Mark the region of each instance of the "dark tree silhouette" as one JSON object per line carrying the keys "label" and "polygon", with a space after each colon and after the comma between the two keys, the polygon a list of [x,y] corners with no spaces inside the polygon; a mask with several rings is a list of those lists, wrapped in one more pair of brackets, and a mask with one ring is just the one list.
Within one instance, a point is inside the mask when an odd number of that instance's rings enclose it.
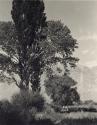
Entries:
{"label": "dark tree silhouette", "polygon": [[32,85],[32,89],[36,91],[38,88],[39,90],[39,83],[41,67],[41,50],[38,43],[43,41],[41,40],[46,38],[46,36],[41,36],[43,28],[46,26],[46,17],[44,11],[44,2],[41,0],[13,0],[12,6],[12,10],[11,12],[13,21],[14,21],[15,26],[17,35],[18,45],[17,49],[18,59],[18,73],[21,79],[21,82],[20,87],[26,89],[30,88],[29,87],[29,83],[30,81]]}

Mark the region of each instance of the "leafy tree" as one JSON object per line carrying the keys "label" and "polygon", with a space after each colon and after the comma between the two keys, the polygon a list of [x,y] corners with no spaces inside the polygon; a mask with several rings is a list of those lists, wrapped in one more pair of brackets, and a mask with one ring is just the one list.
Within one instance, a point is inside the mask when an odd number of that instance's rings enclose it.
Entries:
{"label": "leafy tree", "polygon": [[80,97],[76,89],[75,85],[77,84],[73,79],[66,75],[62,76],[63,77],[59,77],[55,75],[51,77],[49,77],[51,78],[47,80],[45,84],[48,95],[50,95],[53,100],[53,102],[54,104],[63,106],[66,105],[72,105],[79,102],[80,101]]}
{"label": "leafy tree", "polygon": [[[38,42],[39,48],[41,48],[41,52],[39,52],[43,54],[37,57],[40,57],[41,63],[41,69],[43,72],[46,67],[46,70],[49,70],[48,75],[48,76],[51,81],[52,77],[51,65],[55,65],[56,62],[59,62],[63,64],[65,69],[65,71],[69,70],[69,66],[74,67],[76,66],[76,62],[78,61],[78,58],[73,57],[73,53],[78,46],[77,47],[77,42],[72,36],[70,31],[67,26],[65,26],[59,21],[48,21],[48,27],[45,28],[45,30],[42,30],[42,38],[46,38],[45,37],[47,34],[47,39],[43,39],[43,41],[42,42]],[[3,42],[6,44],[3,44],[3,49],[8,53],[9,53],[8,59],[10,60],[9,56],[10,57],[12,62],[13,58],[14,58],[15,63],[8,61],[7,65],[7,67],[5,66],[9,71],[12,69],[12,71],[12,72],[14,71],[16,72],[17,70],[19,68],[17,68],[18,64],[16,60],[17,60],[13,53],[16,53],[15,55],[17,56],[17,48],[14,48],[19,45],[20,46],[18,43],[19,42],[15,34],[15,31],[12,32],[8,29],[14,30],[14,28],[4,28],[2,29],[7,29],[7,35],[4,35],[4,41],[6,38],[6,42]],[[68,87],[68,89],[64,84],[66,84],[72,83],[72,80],[70,81],[68,76],[65,76],[63,82],[64,87],[66,87],[67,89],[67,91],[63,92],[63,95],[67,96],[66,97],[66,98],[63,96],[63,100],[59,100],[61,101],[59,103],[63,104],[63,102],[69,104],[73,103],[76,99],[77,102],[79,100],[79,96],[75,88],[71,89],[73,87]],[[60,80],[58,80],[56,79],[62,79],[58,77],[58,78],[56,76],[55,80],[50,82],[46,83],[47,89],[50,90],[52,90],[53,88],[57,88],[58,87],[54,87],[54,86],[56,82],[54,81],[57,81],[60,87],[60,88],[58,88],[61,91],[61,88],[62,88]],[[30,74],[32,78],[33,75],[32,70],[34,71],[34,69],[32,69],[33,66],[34,67],[35,65],[32,66],[32,63],[30,63],[29,68],[31,68],[31,71],[32,75]],[[53,93],[52,98],[55,98],[57,89],[55,92],[55,97],[53,91],[50,91],[50,92],[52,95]],[[10,25],[9,27],[14,27],[13,24],[12,25],[9,21],[8,25]],[[57,57],[56,54],[57,53],[61,54],[61,57]],[[51,89],[50,89],[49,85],[50,87],[49,83],[52,83],[52,85],[52,89]],[[37,76],[39,79],[39,72],[40,70],[38,70]],[[67,78],[69,81],[70,82],[65,82],[66,80]],[[10,66],[9,65],[10,64],[15,64],[15,66],[13,65]],[[9,48],[9,44],[11,48],[12,49],[7,49]],[[35,53],[34,53],[33,57],[37,54]],[[12,66],[12,68],[10,68],[9,69],[8,66],[10,67]],[[72,100],[72,97],[74,101],[70,101]],[[68,93],[68,96],[65,95]],[[30,49],[33,50],[33,48]],[[5,63],[7,61],[6,59]],[[9,38],[6,37],[8,36]],[[2,65],[1,66],[3,69]],[[14,70],[13,69],[16,69],[16,70]],[[56,100],[55,102],[57,103]],[[7,27],[9,26],[5,26]],[[1,36],[3,36],[2,34]],[[32,57],[31,59],[33,59]],[[9,43],[10,41],[10,44]],[[12,50],[14,51],[11,51]],[[11,55],[13,56],[10,56]],[[3,63],[4,65],[4,62]],[[59,97],[60,99],[60,96]]]}
{"label": "leafy tree", "polygon": [[[68,75],[70,71],[70,67],[72,68],[76,67],[76,63],[77,63],[79,59],[73,56],[73,54],[76,48],[78,48],[77,41],[72,37],[70,29],[66,26],[65,26],[60,22],[62,21],[50,21],[48,22],[47,37],[47,41],[43,44],[42,42],[42,46],[46,48],[45,50],[44,48],[45,53],[44,54],[44,61],[47,66],[47,72],[48,80],[45,81],[45,84],[47,92],[51,97],[52,98],[54,103],[62,106],[63,105],[71,105],[75,103],[79,102],[80,98],[80,97],[77,91],[75,86],[77,83]],[[58,76],[53,74],[52,68],[52,64],[53,66],[57,64],[57,62],[61,62],[59,63],[64,66],[64,69],[61,69],[63,70],[65,70],[63,76]],[[61,70],[60,68],[58,69],[57,67],[58,72],[62,72]]]}
{"label": "leafy tree", "polygon": [[[14,20],[15,30],[13,24],[9,22],[8,25],[3,25],[2,23],[5,33],[3,37],[3,40],[5,36],[6,41],[2,41],[5,43],[5,47],[3,44],[3,50],[7,50],[6,51],[8,54],[8,59],[11,60],[6,63],[7,65],[6,69],[10,71],[11,73],[14,72],[19,75],[20,79],[21,77],[21,82],[18,84],[17,82],[18,87],[22,89],[27,89],[29,88],[29,84],[31,81],[32,85],[32,88],[36,91],[38,88],[39,90],[39,83],[41,71],[42,64],[41,63],[41,58],[42,54],[41,53],[41,49],[39,45],[39,42],[43,42],[41,41],[47,37],[43,35],[42,34],[43,28],[46,27],[46,17],[44,11],[44,4],[42,0],[30,0],[32,1],[26,0],[13,0],[12,7],[12,11],[11,11],[13,22]],[[2,38],[2,33],[1,36]],[[11,41],[11,45],[10,43]]]}
{"label": "leafy tree", "polygon": [[[59,62],[63,64],[65,68],[66,73],[69,69],[69,67],[75,67],[76,65],[76,63],[79,59],[73,56],[73,54],[76,48],[78,48],[77,41],[77,40],[72,37],[70,29],[66,26],[65,26],[60,22],[62,21],[48,21],[48,26],[46,30],[47,36],[47,40],[43,41],[45,42],[40,43],[42,47],[45,52],[44,53],[43,60],[45,65],[46,63],[47,67],[49,65],[56,64],[54,63]],[[60,54],[62,56],[60,57],[56,56],[56,54]]]}
{"label": "leafy tree", "polygon": [[42,29],[46,26],[46,17],[44,11],[44,5],[43,1],[39,0],[31,0],[33,1],[25,0],[13,0],[12,17],[15,24],[16,29],[18,38],[19,45],[18,49],[19,61],[19,66],[20,76],[22,80],[26,86],[26,88],[28,87],[29,83],[29,79],[31,79],[32,87],[35,90],[39,88],[39,80],[41,65],[41,50],[39,46],[39,43],[44,37],[41,36]]}
{"label": "leafy tree", "polygon": [[4,75],[4,73],[5,71],[10,74],[18,87],[20,87],[20,86],[16,81],[13,76],[14,72],[16,74],[18,74],[18,58],[17,47],[19,46],[18,43],[16,32],[14,26],[12,22],[0,22],[0,51],[1,49],[0,54],[0,68],[1,72],[0,73],[2,79],[4,76],[4,80],[5,78],[10,79]]}

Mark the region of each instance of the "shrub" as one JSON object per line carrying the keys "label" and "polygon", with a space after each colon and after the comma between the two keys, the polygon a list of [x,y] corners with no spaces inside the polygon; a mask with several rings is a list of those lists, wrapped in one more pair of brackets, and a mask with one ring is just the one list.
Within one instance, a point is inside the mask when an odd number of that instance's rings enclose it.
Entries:
{"label": "shrub", "polygon": [[12,96],[12,104],[17,107],[21,109],[24,109],[31,110],[35,112],[35,108],[37,112],[38,110],[39,112],[43,110],[44,108],[44,98],[38,93],[32,93],[32,91],[23,91],[25,92],[21,92]]}
{"label": "shrub", "polygon": [[44,101],[43,97],[39,94],[38,93],[34,93],[34,94],[30,92],[20,92],[20,93],[13,95],[11,102],[11,103],[8,101],[7,100],[3,101],[0,102],[0,125],[54,125],[54,124],[51,120],[46,118],[44,119],[36,119],[35,115],[38,111],[40,111],[38,112],[43,111],[44,107]]}
{"label": "shrub", "polygon": [[20,117],[20,111],[18,109],[14,108],[14,107],[11,103],[6,100],[1,102],[0,103],[0,125],[23,125],[21,124],[26,125],[23,123],[25,123],[22,117],[21,115]]}

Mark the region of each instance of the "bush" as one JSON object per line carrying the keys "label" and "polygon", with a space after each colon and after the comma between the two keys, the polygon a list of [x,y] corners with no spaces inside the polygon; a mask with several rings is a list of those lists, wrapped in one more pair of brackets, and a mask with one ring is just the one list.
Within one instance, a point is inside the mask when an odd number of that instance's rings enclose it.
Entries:
{"label": "bush", "polygon": [[36,119],[35,115],[39,110],[39,112],[43,110],[44,108],[44,100],[42,96],[41,98],[41,95],[37,93],[34,93],[34,94],[30,92],[20,92],[20,93],[13,95],[11,102],[11,103],[8,101],[7,100],[3,101],[0,102],[0,125],[54,125],[54,124],[51,120],[46,118],[44,119]]}
{"label": "bush", "polygon": [[21,109],[34,110],[34,112],[36,108],[36,111],[40,112],[41,111],[44,109],[44,98],[38,93],[34,93],[33,95],[32,91],[24,91],[26,92],[21,92],[12,96],[12,104],[17,107]]}
{"label": "bush", "polygon": [[11,103],[6,100],[1,102],[0,103],[0,125],[23,125],[21,124],[25,125],[24,122],[23,118],[22,117],[21,115],[20,117],[20,111],[18,109],[14,108],[14,107]]}

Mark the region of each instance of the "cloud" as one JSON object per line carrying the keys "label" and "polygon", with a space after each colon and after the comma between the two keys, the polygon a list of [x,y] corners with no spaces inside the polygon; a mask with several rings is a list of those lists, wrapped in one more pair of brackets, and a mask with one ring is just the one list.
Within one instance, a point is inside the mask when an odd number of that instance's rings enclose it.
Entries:
{"label": "cloud", "polygon": [[81,54],[82,52],[82,55],[86,55],[89,54],[89,56],[95,56],[97,52],[96,50],[89,49],[87,50],[82,50]]}
{"label": "cloud", "polygon": [[97,66],[97,61],[95,60],[91,60],[93,61],[85,62],[87,63],[83,64],[89,67]]}
{"label": "cloud", "polygon": [[91,56],[95,56],[96,52],[97,51],[93,50],[91,52]]}
{"label": "cloud", "polygon": [[90,51],[88,50],[83,50],[82,53],[84,55],[88,53]]}
{"label": "cloud", "polygon": [[79,40],[83,41],[84,40],[88,41],[89,40],[97,41],[97,34],[93,33],[95,34],[89,33],[88,34],[80,36],[78,39]]}

